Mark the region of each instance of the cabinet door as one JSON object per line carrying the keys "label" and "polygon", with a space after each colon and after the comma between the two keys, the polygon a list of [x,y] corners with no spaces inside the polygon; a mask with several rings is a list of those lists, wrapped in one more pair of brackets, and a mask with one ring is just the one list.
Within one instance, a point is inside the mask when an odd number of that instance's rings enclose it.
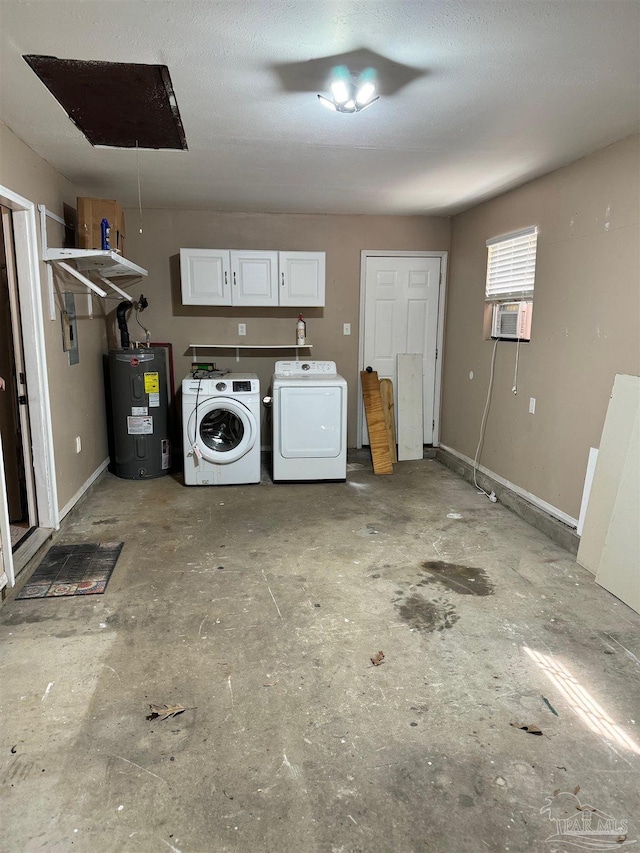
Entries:
{"label": "cabinet door", "polygon": [[278,287],[277,283],[278,265],[278,253],[266,251],[249,251],[231,250],[232,291],[231,298],[233,305],[243,305],[262,306],[278,304]]}
{"label": "cabinet door", "polygon": [[279,252],[280,271],[279,304],[297,307],[312,306],[325,306],[325,252]]}
{"label": "cabinet door", "polygon": [[230,254],[228,250],[190,249],[180,249],[180,256],[182,303],[186,305],[231,305],[231,285]]}

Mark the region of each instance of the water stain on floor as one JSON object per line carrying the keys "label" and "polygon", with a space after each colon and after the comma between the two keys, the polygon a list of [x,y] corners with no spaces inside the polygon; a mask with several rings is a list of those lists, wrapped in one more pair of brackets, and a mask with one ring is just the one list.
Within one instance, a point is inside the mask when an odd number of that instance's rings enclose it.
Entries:
{"label": "water stain on floor", "polygon": [[452,627],[459,619],[454,607],[444,600],[429,601],[419,594],[413,594],[405,599],[403,603],[398,606],[399,615],[410,627],[422,633],[430,633]]}
{"label": "water stain on floor", "polygon": [[440,561],[426,561],[421,565],[422,571],[429,574],[418,585],[426,586],[432,583],[436,583],[451,591],[465,595],[486,596],[495,594],[495,588],[487,573],[483,569]]}

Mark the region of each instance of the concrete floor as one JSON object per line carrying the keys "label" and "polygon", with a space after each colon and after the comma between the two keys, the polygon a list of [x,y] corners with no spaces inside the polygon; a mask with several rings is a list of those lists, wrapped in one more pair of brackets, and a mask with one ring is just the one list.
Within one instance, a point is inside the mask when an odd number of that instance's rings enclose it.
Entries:
{"label": "concrete floor", "polygon": [[[367,456],[349,466],[348,483],[187,488],[171,477],[140,483],[105,476],[69,516],[54,542],[124,541],[124,548],[104,596],[6,602],[0,611],[3,787],[1,851],[146,851],[288,853],[547,851],[620,848],[640,839],[640,617],[599,587],[573,557],[433,460],[400,463],[392,477],[374,477]],[[174,719],[148,721],[149,703],[181,703],[189,709]],[[530,734],[512,724],[537,726],[543,735]],[[605,834],[592,836],[599,817]],[[370,663],[383,650],[384,664]]]}

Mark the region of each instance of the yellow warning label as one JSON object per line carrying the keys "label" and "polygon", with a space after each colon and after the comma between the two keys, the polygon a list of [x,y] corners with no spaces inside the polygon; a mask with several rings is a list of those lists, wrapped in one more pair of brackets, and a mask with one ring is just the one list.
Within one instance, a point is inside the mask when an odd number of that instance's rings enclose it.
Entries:
{"label": "yellow warning label", "polygon": [[155,393],[159,393],[159,376],[158,372],[144,372],[144,389],[147,394]]}

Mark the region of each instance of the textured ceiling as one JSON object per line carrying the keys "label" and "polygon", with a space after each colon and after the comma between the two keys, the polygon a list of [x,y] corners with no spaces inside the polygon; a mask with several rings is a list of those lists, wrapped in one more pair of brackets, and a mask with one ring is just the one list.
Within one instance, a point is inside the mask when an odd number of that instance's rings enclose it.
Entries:
{"label": "textured ceiling", "polygon": [[[93,148],[22,58],[27,53],[70,59],[157,64],[168,66],[188,143],[189,151],[141,151],[138,155],[143,204],[148,207],[203,208],[232,211],[394,214],[452,214],[639,130],[639,0],[450,0],[338,2],[334,0],[205,0],[67,0],[0,0],[0,119],[38,153],[88,195],[117,198],[125,207],[138,205],[136,151]],[[352,68],[370,60],[380,70],[382,99],[357,116],[332,113],[319,106],[315,91],[326,91],[325,76],[336,55],[347,55]]]}

